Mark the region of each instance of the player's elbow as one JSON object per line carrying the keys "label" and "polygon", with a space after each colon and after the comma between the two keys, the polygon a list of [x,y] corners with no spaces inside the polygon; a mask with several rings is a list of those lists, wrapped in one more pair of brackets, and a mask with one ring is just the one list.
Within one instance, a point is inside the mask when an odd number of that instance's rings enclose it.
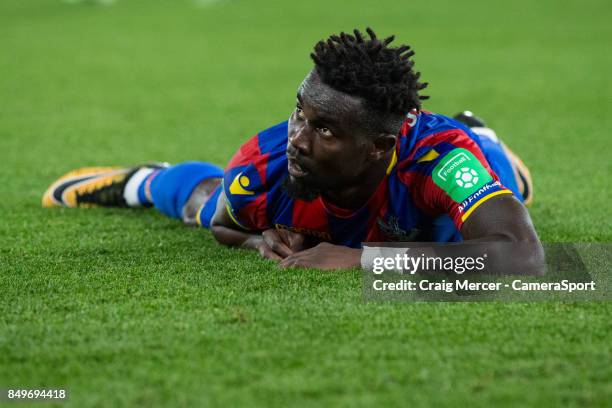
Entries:
{"label": "player's elbow", "polygon": [[541,276],[545,274],[546,269],[544,248],[535,231],[530,221],[518,234],[510,234],[507,238],[507,245],[514,247],[510,254],[516,261],[519,265],[519,269],[524,275]]}
{"label": "player's elbow", "polygon": [[255,247],[256,246],[253,242],[254,237],[260,237],[259,235],[253,234],[230,227],[221,220],[217,222],[212,221],[210,229],[213,236],[218,243],[228,246],[247,248]]}
{"label": "player's elbow", "polygon": [[232,236],[231,231],[228,231],[228,228],[222,225],[218,224],[214,224],[214,222],[211,222],[210,230],[212,235],[217,242],[223,245],[231,246],[236,244],[233,239],[232,241]]}
{"label": "player's elbow", "polygon": [[535,239],[525,240],[519,240],[515,238],[508,238],[501,244],[499,252],[504,264],[510,267],[508,270],[513,274],[536,276],[544,276],[546,269],[544,248],[536,235]]}
{"label": "player's elbow", "polygon": [[212,235],[215,240],[219,243],[224,244],[223,239],[223,235],[221,226],[215,225],[211,222],[210,229]]}
{"label": "player's elbow", "polygon": [[544,249],[540,241],[538,240],[535,242],[529,242],[525,261],[525,270],[528,271],[530,275],[539,276],[543,276],[546,271],[545,254]]}
{"label": "player's elbow", "polygon": [[515,234],[507,231],[490,235],[480,241],[484,249],[489,255],[492,265],[491,269],[497,274],[506,275],[521,275],[540,276],[544,275],[546,269],[545,262],[545,255],[543,247],[535,232],[532,234]]}

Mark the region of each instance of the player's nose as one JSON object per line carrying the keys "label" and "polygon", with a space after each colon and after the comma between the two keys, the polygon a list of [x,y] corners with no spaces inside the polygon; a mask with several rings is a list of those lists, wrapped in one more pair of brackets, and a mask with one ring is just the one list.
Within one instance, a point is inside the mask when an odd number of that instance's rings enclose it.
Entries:
{"label": "player's nose", "polygon": [[299,151],[300,154],[305,156],[309,155],[310,151],[310,133],[305,125],[294,127],[290,132],[288,138],[289,143],[293,149]]}

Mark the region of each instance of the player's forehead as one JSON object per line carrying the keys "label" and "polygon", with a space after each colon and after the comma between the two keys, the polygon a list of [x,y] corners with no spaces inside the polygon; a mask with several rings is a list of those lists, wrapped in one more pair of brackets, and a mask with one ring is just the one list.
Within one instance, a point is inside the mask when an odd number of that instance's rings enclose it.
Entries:
{"label": "player's forehead", "polygon": [[359,98],[334,89],[322,82],[319,77],[313,69],[305,78],[298,89],[297,96],[301,103],[314,111],[320,116],[332,118],[340,122],[352,122],[363,112],[363,100]]}

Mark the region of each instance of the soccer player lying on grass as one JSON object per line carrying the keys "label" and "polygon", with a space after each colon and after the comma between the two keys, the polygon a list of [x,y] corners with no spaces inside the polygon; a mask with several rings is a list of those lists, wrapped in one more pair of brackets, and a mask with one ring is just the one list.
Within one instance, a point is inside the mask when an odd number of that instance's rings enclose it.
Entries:
{"label": "soccer player lying on grass", "polygon": [[528,170],[481,120],[466,112],[452,118],[422,110],[420,101],[428,97],[418,94],[427,84],[418,82],[420,74],[414,70],[410,46],[390,47],[393,36],[380,41],[369,28],[369,39],[355,29],[354,35],[343,34],[318,43],[311,55],[315,65],[298,89],[296,106],[288,120],[259,133],[242,145],[224,170],[208,163],[190,162],[174,165],[147,165],[132,167],[83,168],[70,172],[51,185],[43,197],[43,206],[87,207],[92,206],[153,206],[166,215],[210,229],[216,240],[223,244],[257,250],[263,257],[278,260],[282,267],[296,266],[329,269],[359,266],[363,242],[398,241],[471,242],[494,241],[535,243],[536,252],[525,263],[542,263],[541,246],[527,211],[522,203],[530,200],[532,189]]}

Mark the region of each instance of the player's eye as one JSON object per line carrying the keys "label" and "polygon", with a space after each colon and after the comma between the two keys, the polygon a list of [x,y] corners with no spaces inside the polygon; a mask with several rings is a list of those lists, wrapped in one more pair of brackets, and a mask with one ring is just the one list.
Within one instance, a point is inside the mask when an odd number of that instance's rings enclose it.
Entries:
{"label": "player's eye", "polygon": [[333,136],[332,132],[327,128],[323,127],[324,128],[317,128],[317,131],[324,137],[328,138]]}
{"label": "player's eye", "polygon": [[305,120],[304,115],[302,108],[298,105],[296,105],[296,110],[295,108],[296,116],[297,118],[301,120]]}

